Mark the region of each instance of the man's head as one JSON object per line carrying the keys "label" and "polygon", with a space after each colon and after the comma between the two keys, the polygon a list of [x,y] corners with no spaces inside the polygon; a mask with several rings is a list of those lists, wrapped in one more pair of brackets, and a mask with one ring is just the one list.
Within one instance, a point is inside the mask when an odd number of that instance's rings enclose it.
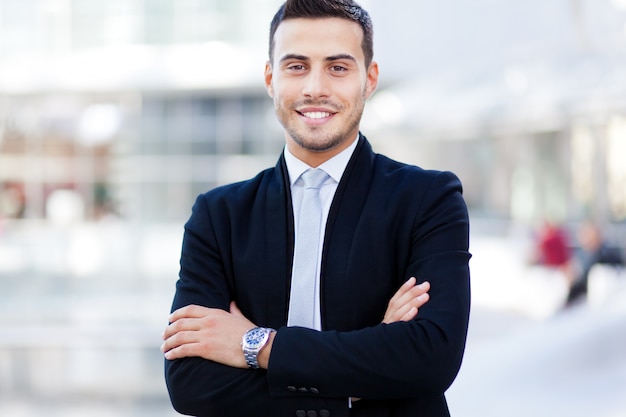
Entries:
{"label": "man's head", "polygon": [[270,28],[269,45],[269,58],[271,63],[274,58],[274,38],[277,28],[284,20],[298,18],[309,18],[313,19],[328,18],[337,18],[346,19],[358,23],[363,31],[363,39],[361,45],[365,59],[365,66],[368,68],[373,59],[373,27],[371,19],[367,11],[352,0],[287,0],[279,9],[272,20]]}
{"label": "man's head", "polygon": [[376,90],[378,79],[378,65],[372,60],[371,21],[366,12],[350,0],[287,0],[276,15],[272,24],[270,57],[265,70],[265,83],[268,93],[273,99],[277,116],[285,131],[287,148],[297,157],[312,166],[317,166],[347,148],[357,137],[365,102]]}

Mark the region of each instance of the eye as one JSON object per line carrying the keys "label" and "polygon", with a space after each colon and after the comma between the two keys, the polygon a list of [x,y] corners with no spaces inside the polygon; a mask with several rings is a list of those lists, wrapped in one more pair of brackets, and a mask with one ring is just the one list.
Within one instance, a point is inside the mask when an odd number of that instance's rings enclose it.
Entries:
{"label": "eye", "polygon": [[287,70],[292,71],[297,71],[295,72],[303,71],[305,68],[305,66],[301,64],[292,64],[287,66]]}
{"label": "eye", "polygon": [[331,71],[336,72],[344,72],[348,69],[340,65],[335,65],[331,67]]}

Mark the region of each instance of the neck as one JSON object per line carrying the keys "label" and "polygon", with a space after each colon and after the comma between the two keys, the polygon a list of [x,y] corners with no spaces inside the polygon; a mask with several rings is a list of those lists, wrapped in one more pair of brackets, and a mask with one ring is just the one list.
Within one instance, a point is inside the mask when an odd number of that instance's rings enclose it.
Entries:
{"label": "neck", "polygon": [[330,149],[322,151],[315,151],[303,147],[294,141],[291,137],[287,135],[287,140],[286,145],[288,149],[294,156],[308,165],[315,168],[337,155],[352,145],[359,137],[358,132],[350,136],[351,138],[343,141],[338,145]]}

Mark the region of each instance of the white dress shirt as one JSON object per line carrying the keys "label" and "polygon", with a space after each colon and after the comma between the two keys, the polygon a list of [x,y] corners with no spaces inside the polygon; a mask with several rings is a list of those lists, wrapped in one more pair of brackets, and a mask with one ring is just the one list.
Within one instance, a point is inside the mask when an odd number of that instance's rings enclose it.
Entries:
{"label": "white dress shirt", "polygon": [[[325,227],[330,209],[331,204],[339,183],[344,172],[358,142],[358,136],[349,147],[329,160],[317,167],[325,171],[329,176],[320,189],[320,198],[322,206],[322,227],[320,231],[320,245],[317,262],[318,266],[315,288],[315,307],[314,328],[321,331],[320,292],[320,279],[319,275],[325,231]],[[284,150],[284,155],[287,168],[289,174],[294,217],[294,224],[298,224],[299,218],[299,214],[304,192],[304,185],[300,175],[312,167],[297,158],[285,147]],[[295,239],[298,239],[297,232],[297,228],[295,228]]]}

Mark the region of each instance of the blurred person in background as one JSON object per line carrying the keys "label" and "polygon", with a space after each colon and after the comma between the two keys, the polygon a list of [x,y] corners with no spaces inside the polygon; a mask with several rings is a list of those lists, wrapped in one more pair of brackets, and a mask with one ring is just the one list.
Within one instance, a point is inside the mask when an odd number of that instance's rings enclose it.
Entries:
{"label": "blurred person in background", "polygon": [[530,259],[530,264],[544,268],[549,271],[559,273],[559,279],[563,280],[566,286],[570,287],[574,277],[573,259],[570,239],[564,227],[549,220],[545,220],[535,236],[535,242]]}
{"label": "blurred person in background", "polygon": [[624,266],[624,259],[622,249],[612,245],[605,240],[599,227],[590,220],[581,224],[577,232],[580,249],[576,260],[575,271],[569,290],[566,301],[567,306],[574,304],[586,296],[588,292],[589,276],[591,271],[594,266],[599,264],[617,266]]}
{"label": "blurred person in background", "polygon": [[[469,262],[469,221],[460,181],[451,172],[429,171],[392,160],[374,152],[359,127],[365,102],[378,86],[378,65],[373,59],[373,30],[369,14],[352,0],[287,0],[277,11],[270,28],[270,51],[265,71],[265,85],[285,134],[286,145],[276,165],[247,181],[220,187],[198,197],[185,227],[180,272],[168,325],[164,333],[165,376],[172,404],[181,413],[199,416],[352,416],[441,417],[450,416],[444,393],[457,376],[464,352],[470,309]],[[322,212],[314,216],[301,213],[308,206],[304,181],[313,172],[323,178],[317,186]],[[300,260],[308,257],[313,265],[308,275],[301,271]],[[304,232],[317,215],[322,220],[320,230]],[[307,252],[300,244],[313,237],[320,240]]]}
{"label": "blurred person in background", "polygon": [[562,271],[566,276],[570,276],[571,272],[571,252],[569,240],[565,229],[550,221],[545,221],[537,236],[537,242],[535,250],[531,260],[532,263],[550,268],[555,268]]}

